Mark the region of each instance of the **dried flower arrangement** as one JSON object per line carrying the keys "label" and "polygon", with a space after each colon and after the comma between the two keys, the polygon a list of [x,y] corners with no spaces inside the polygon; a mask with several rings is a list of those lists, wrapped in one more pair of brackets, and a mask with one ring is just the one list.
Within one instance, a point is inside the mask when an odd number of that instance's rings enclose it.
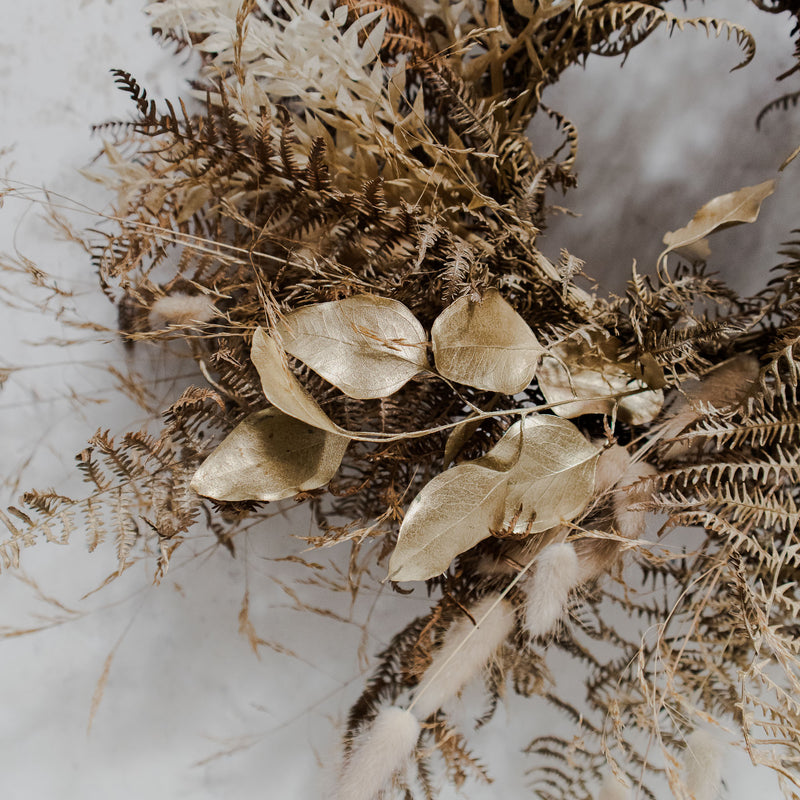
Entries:
{"label": "dried flower arrangement", "polygon": [[[100,431],[77,458],[90,491],[82,499],[33,490],[0,518],[9,535],[0,545],[6,568],[35,540],[67,538],[81,518],[93,547],[113,534],[122,572],[143,548],[156,546],[158,579],[203,512],[220,545],[232,549],[238,532],[269,516],[263,504],[294,497],[312,504],[321,530],[309,545],[350,547],[349,589],[355,593],[381,569],[401,592],[423,581],[434,598],[429,612],[395,634],[347,719],[337,797],[365,800],[381,796],[435,797],[434,761],[457,786],[469,775],[487,776],[447,711],[455,696],[481,675],[489,701],[487,720],[510,684],[517,695],[542,694],[574,724],[574,736],[541,735],[529,744],[535,790],[541,798],[623,798],[631,785],[647,798],[666,784],[676,798],[714,797],[720,782],[716,741],[704,726],[723,720],[737,727],[750,758],[779,772],[788,798],[800,790],[800,631],[798,627],[800,420],[798,413],[800,243],[787,244],[776,277],[755,297],[740,297],[706,271],[709,234],[754,219],[776,183],[773,179],[711,199],[684,227],[668,234],[652,276],[634,270],[624,297],[580,289],[584,263],[566,251],[552,264],[535,245],[550,213],[546,190],[573,186],[578,132],[563,115],[541,104],[542,90],[590,55],[624,56],[654,29],[694,27],[736,41],[747,64],[756,46],[747,30],[717,19],[676,17],[662,3],[577,0],[490,2],[272,0],[160,0],[147,8],[156,34],[180,50],[192,46],[204,59],[194,90],[204,107],[160,110],[130,73],[114,73],[138,111],[134,122],[106,125],[105,168],[94,176],[119,193],[113,228],[88,240],[103,291],[119,310],[120,334],[134,346],[184,341],[204,378],[164,409],[162,426],[113,437]],[[568,653],[585,669],[585,704],[563,693],[544,660],[548,648]],[[564,135],[564,146],[545,158],[525,133],[534,115],[547,115]],[[633,636],[609,622],[609,609],[647,622],[657,636]],[[679,526],[695,532],[688,553],[662,547],[662,537]],[[800,13],[800,4],[756,1],[764,11]],[[651,515],[662,515],[657,537],[645,535]],[[790,93],[770,105],[784,108],[798,99]]]}

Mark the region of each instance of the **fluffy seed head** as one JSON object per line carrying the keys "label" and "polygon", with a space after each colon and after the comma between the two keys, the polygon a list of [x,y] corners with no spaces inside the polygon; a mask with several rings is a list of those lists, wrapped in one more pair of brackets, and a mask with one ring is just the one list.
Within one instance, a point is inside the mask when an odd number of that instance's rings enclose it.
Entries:
{"label": "fluffy seed head", "polygon": [[415,748],[420,729],[418,719],[407,710],[392,706],[381,710],[369,730],[357,738],[349,758],[344,767],[337,795],[337,800],[372,800],[388,783],[394,773],[403,766]]}
{"label": "fluffy seed head", "polygon": [[598,800],[630,800],[630,791],[628,787],[617,779],[613,774],[608,774],[604,780],[598,796]]}
{"label": "fluffy seed head", "polygon": [[182,293],[177,293],[160,297],[151,306],[149,318],[152,326],[157,327],[165,322],[169,324],[187,325],[191,323],[206,322],[218,315],[218,311],[213,302],[205,294],[189,295]]}
{"label": "fluffy seed head", "polygon": [[619,445],[613,445],[602,452],[598,458],[595,473],[595,490],[599,495],[607,492],[621,480],[630,465],[631,457],[626,449]]}
{"label": "fluffy seed head", "polygon": [[687,747],[683,757],[684,772],[686,788],[694,800],[716,800],[719,794],[722,780],[722,771],[723,749],[722,744],[709,730],[697,729],[686,738]]}
{"label": "fluffy seed head", "polygon": [[537,558],[534,572],[526,582],[526,627],[533,638],[549,633],[563,615],[571,591],[580,581],[580,569],[577,555],[572,543],[553,543],[544,548]]}
{"label": "fluffy seed head", "polygon": [[474,619],[480,623],[476,629],[470,619],[462,619],[454,623],[446,633],[443,642],[423,676],[413,710],[420,719],[426,719],[460,691],[483,669],[513,629],[514,615],[512,605],[503,599],[484,621],[479,622],[497,600],[497,594],[491,594],[480,601],[469,610]]}
{"label": "fluffy seed head", "polygon": [[[615,488],[611,500],[612,521],[615,532],[629,539],[638,539],[644,534],[646,525],[646,513],[638,509],[631,509],[632,505],[646,501],[650,497],[652,488],[649,481],[636,489],[629,488],[646,478],[657,476],[657,471],[650,465],[645,462],[629,463],[622,475],[614,477]],[[581,575],[580,582],[585,582],[597,577],[608,570],[618,560],[621,549],[621,543],[612,539],[584,539],[577,543]],[[622,460],[618,458],[614,460],[618,466],[622,464]]]}

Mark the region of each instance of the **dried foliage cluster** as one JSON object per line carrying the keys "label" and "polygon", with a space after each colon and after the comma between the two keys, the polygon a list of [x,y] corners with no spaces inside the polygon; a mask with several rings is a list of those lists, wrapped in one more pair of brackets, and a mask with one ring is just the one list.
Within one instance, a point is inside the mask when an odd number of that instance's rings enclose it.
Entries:
{"label": "dried foliage cluster", "polygon": [[[156,34],[179,49],[192,46],[204,59],[191,102],[160,107],[129,73],[116,71],[116,80],[136,107],[134,122],[105,124],[105,166],[93,175],[119,193],[114,223],[91,248],[102,289],[119,310],[121,334],[135,347],[182,339],[205,377],[166,409],[160,430],[95,436],[77,460],[91,491],[82,499],[34,491],[0,517],[9,534],[0,545],[6,567],[36,538],[64,540],[78,527],[87,529],[91,548],[113,535],[122,571],[140,548],[156,546],[158,575],[202,514],[223,545],[234,548],[236,532],[268,515],[263,503],[293,496],[314,504],[321,530],[311,545],[350,547],[350,587],[374,580],[427,581],[432,609],[394,636],[349,717],[339,797],[435,797],[439,773],[456,783],[489,776],[447,714],[452,698],[480,674],[489,700],[483,723],[507,691],[543,696],[572,722],[573,736],[542,735],[529,744],[532,786],[541,798],[594,798],[610,764],[605,798],[627,783],[649,798],[665,780],[676,797],[698,797],[714,768],[684,768],[704,747],[687,748],[705,725],[736,728],[751,758],[778,771],[789,797],[800,788],[800,540],[800,412],[800,241],[787,243],[773,281],[755,297],[739,297],[705,270],[708,234],[756,218],[774,180],[713,199],[664,241],[665,249],[650,275],[634,270],[624,297],[579,288],[585,264],[566,251],[552,264],[536,247],[551,211],[547,191],[572,187],[578,134],[569,120],[541,103],[542,90],[589,56],[624,56],[656,28],[694,28],[735,41],[746,65],[756,48],[748,31],[720,20],[674,16],[661,1],[350,0],[342,7],[320,0],[161,0],[147,8]],[[547,650],[571,657],[585,677],[585,697],[578,700],[547,671]],[[525,133],[534,115],[547,115],[565,139],[556,152],[543,155]],[[661,538],[676,527],[690,527],[689,547],[675,548]],[[766,11],[800,13],[797,2],[757,2]],[[646,537],[647,518],[660,519],[658,536]]]}

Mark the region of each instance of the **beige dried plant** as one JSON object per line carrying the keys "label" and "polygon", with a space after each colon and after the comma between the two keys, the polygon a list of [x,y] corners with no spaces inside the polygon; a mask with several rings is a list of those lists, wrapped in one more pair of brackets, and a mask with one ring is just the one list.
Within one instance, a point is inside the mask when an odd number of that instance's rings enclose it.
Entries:
{"label": "beige dried plant", "polygon": [[[350,592],[381,575],[410,589],[426,581],[432,608],[393,637],[347,719],[340,797],[436,797],[438,774],[456,783],[490,776],[450,718],[448,705],[470,681],[483,677],[490,713],[507,693],[542,696],[571,722],[572,736],[541,735],[528,744],[533,790],[544,800],[623,797],[628,785],[653,798],[668,785],[676,798],[712,797],[716,787],[697,778],[717,750],[709,721],[781,776],[788,798],[800,792],[800,541],[800,418],[797,393],[800,370],[800,242],[787,243],[775,278],[758,296],[741,298],[705,270],[705,238],[731,225],[753,222],[774,188],[774,178],[712,199],[664,240],[665,249],[649,275],[633,270],[625,297],[603,295],[578,283],[592,268],[567,252],[553,265],[536,246],[551,213],[548,190],[573,187],[577,131],[563,115],[540,104],[542,89],[590,56],[624,56],[656,28],[695,28],[736,41],[746,65],[756,47],[748,31],[724,20],[676,17],[661,2],[352,0],[338,7],[325,0],[160,0],[146,9],[158,37],[202,53],[203,64],[190,97],[161,108],[127,71],[114,74],[136,109],[133,122],[102,125],[105,158],[90,176],[117,191],[117,207],[103,229],[86,237],[103,291],[119,309],[120,335],[137,349],[181,341],[198,368],[198,381],[162,411],[161,426],[114,436],[99,431],[77,458],[89,490],[83,498],[33,490],[0,515],[2,566],[17,566],[22,549],[41,539],[62,541],[83,527],[91,549],[113,537],[121,571],[148,548],[157,552],[157,577],[204,514],[220,545],[232,548],[238,532],[270,516],[264,504],[291,497],[313,503],[321,527],[310,546],[351,548]],[[534,115],[547,115],[565,135],[563,148],[542,156],[524,133]],[[579,703],[546,668],[546,656],[558,652],[573,659],[587,694]],[[660,540],[678,526],[692,529],[692,548],[678,553]],[[767,11],[800,10],[789,3],[757,3]],[[242,631],[258,642],[243,606]],[[658,534],[648,533],[647,518],[663,520]]]}

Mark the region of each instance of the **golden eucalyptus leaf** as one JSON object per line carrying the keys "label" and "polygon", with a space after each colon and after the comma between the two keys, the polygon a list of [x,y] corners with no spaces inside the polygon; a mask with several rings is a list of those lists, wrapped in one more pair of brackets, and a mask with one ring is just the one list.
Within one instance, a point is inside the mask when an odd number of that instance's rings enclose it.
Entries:
{"label": "golden eucalyptus leaf", "polygon": [[659,389],[663,388],[668,384],[662,367],[651,353],[643,353],[638,360],[641,367],[643,381],[652,389]]}
{"label": "golden eucalyptus leaf", "polygon": [[495,394],[483,409],[473,411],[462,421],[451,430],[447,437],[444,450],[443,463],[445,467],[449,466],[457,457],[463,448],[472,437],[485,419],[481,414],[481,411],[492,411],[501,395]]}
{"label": "golden eucalyptus leaf", "polygon": [[[542,360],[537,372],[539,386],[548,403],[559,403],[552,408],[556,415],[569,419],[585,414],[611,414],[615,410],[621,420],[630,424],[639,425],[652,421],[660,413],[664,399],[661,389],[649,389],[647,384],[634,375],[636,365],[610,360],[597,342],[569,340],[556,345]],[[613,397],[634,390],[641,390],[636,393],[617,398]]]}
{"label": "golden eucalyptus leaf", "polygon": [[663,238],[663,243],[668,247],[660,254],[659,261],[672,251],[690,248],[705,237],[719,230],[743,223],[752,223],[757,219],[762,202],[775,191],[776,181],[772,179],[757,185],[745,187],[733,192],[718,196],[701,207],[686,226],[673,232],[668,232]]}
{"label": "golden eucalyptus leaf", "polygon": [[452,467],[429,482],[411,503],[402,524],[399,537],[389,565],[389,578],[396,581],[425,580],[443,572],[454,558],[490,536],[492,531],[513,524],[516,530],[536,532],[575,518],[584,510],[593,495],[595,466],[600,451],[588,442],[571,422],[549,415],[531,414],[512,426],[494,447],[482,458]]}
{"label": "golden eucalyptus leaf", "polygon": [[259,374],[264,393],[268,401],[286,414],[330,433],[347,436],[347,432],[335,424],[322,410],[314,399],[302,386],[289,368],[283,351],[274,339],[259,327],[254,334],[251,350],[251,359]]}
{"label": "golden eucalyptus leaf", "polygon": [[331,480],[341,464],[349,439],[326,431],[286,414],[274,407],[250,415],[237,426],[202,464],[192,479],[191,488],[200,495],[221,501],[276,501],[323,486]]}
{"label": "golden eucalyptus leaf", "polygon": [[398,301],[373,295],[359,295],[345,299],[308,306],[288,314],[275,328],[286,351],[301,360],[321,376],[351,397],[361,399],[385,397],[394,393],[416,374],[427,367],[426,335],[422,326],[407,307]]}
{"label": "golden eucalyptus leaf", "polygon": [[450,432],[447,437],[444,450],[443,462],[446,467],[454,461],[465,445],[474,434],[483,421],[482,417],[474,418],[474,413],[454,427]]}
{"label": "golden eucalyptus leaf", "polygon": [[505,473],[471,462],[452,467],[431,480],[412,501],[405,516],[397,543],[389,564],[389,579],[395,581],[425,580],[445,571],[455,556],[468,550],[490,535],[490,530],[499,527],[502,522],[508,486]]}
{"label": "golden eucalyptus leaf", "polygon": [[498,465],[512,464],[507,474],[509,490],[506,499],[504,526],[513,525],[515,532],[541,532],[561,523],[574,519],[586,508],[594,493],[595,470],[600,450],[584,438],[576,426],[567,420],[549,415],[531,414],[511,427],[489,454]]}
{"label": "golden eucalyptus leaf", "polygon": [[530,327],[496,289],[489,289],[480,302],[476,302],[466,297],[459,298],[433,321],[432,338],[435,365],[440,374],[447,379],[481,389],[512,395],[523,390],[532,380],[539,357],[544,351]]}

